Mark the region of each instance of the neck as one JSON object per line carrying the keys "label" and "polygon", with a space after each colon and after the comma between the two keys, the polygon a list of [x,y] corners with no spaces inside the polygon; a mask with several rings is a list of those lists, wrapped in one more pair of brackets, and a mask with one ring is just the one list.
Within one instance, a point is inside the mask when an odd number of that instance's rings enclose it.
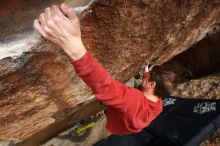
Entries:
{"label": "neck", "polygon": [[153,94],[148,92],[144,92],[145,97],[151,101],[156,103],[158,101],[158,97],[157,96]]}

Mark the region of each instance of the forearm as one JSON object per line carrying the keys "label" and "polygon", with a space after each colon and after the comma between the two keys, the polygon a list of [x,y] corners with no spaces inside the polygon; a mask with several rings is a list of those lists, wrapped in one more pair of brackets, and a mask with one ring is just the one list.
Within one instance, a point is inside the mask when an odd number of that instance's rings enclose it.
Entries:
{"label": "forearm", "polygon": [[100,90],[103,90],[100,88],[103,88],[103,84],[107,81],[105,80],[111,80],[111,76],[109,74],[97,61],[92,55],[91,53],[87,51],[84,56],[77,60],[72,60],[71,62],[74,68],[76,73],[78,74],[80,78],[82,78],[85,83],[91,88],[94,94],[101,92]]}
{"label": "forearm", "polygon": [[108,103],[115,99],[113,99],[105,98],[110,96],[108,91],[112,83],[112,79],[108,72],[102,67],[92,55],[90,52],[86,52],[86,53],[83,57],[78,60],[74,61],[73,59],[71,62],[75,70],[75,71],[79,76],[92,90],[98,99],[104,102],[108,105],[111,103]]}

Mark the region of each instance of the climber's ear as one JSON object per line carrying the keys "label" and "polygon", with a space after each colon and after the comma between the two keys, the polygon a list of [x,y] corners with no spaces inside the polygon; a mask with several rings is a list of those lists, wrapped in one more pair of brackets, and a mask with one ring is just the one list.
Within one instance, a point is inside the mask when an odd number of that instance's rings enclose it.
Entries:
{"label": "climber's ear", "polygon": [[151,82],[151,87],[154,88],[156,87],[156,82],[154,81]]}

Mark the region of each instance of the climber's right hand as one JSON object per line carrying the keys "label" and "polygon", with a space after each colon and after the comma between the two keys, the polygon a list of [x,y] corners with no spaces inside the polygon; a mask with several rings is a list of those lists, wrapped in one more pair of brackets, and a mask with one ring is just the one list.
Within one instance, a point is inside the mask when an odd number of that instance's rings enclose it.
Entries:
{"label": "climber's right hand", "polygon": [[34,20],[34,28],[46,39],[50,41],[63,49],[71,59],[76,60],[77,60],[83,56],[86,52],[86,50],[83,44],[81,37],[80,24],[78,19],[74,11],[74,9],[67,5],[63,3],[62,5],[61,3],[60,9],[58,6],[54,5],[45,9],[45,11],[39,15],[39,18]]}

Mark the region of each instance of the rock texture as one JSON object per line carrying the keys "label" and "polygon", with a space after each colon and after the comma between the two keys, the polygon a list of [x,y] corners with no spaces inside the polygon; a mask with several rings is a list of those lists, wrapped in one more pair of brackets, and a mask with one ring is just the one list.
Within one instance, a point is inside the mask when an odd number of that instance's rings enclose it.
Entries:
{"label": "rock texture", "polygon": [[[173,93],[176,89],[176,86],[180,84],[190,80],[190,79],[194,79],[204,77],[210,74],[219,73],[220,71],[220,61],[219,63],[220,53],[219,49],[220,45],[220,33],[218,32],[213,32],[209,34],[208,34],[205,38],[190,48],[186,51],[176,56],[172,59],[160,66],[155,67],[152,73],[153,78],[157,81],[159,89],[161,93],[161,94],[165,94],[169,95]],[[187,83],[189,85],[184,85],[184,89],[188,90],[188,86],[193,87],[197,89],[199,88],[196,86],[194,87],[195,84],[191,85]],[[216,94],[211,97],[215,98],[219,96],[219,94]],[[209,86],[212,87],[213,85],[209,82],[208,81]],[[204,90],[208,90],[208,87],[204,87]],[[217,24],[216,29],[218,30],[219,26]],[[202,84],[201,87],[202,89]],[[204,95],[206,94],[201,94]]]}
{"label": "rock texture", "polygon": [[212,75],[199,79],[195,80],[191,80],[177,85],[177,86],[172,94],[174,96],[179,96],[185,98],[195,98],[200,99],[198,98],[205,99],[220,99],[220,73]]}
{"label": "rock texture", "polygon": [[[14,0],[6,1],[8,0],[3,0],[1,1],[0,2],[0,23],[2,30],[1,28],[0,38],[4,38],[22,32],[26,30],[30,30],[32,28],[32,24],[34,19],[39,16],[39,12],[40,14],[46,7],[51,5],[54,4],[59,4],[64,1],[62,0]],[[86,4],[90,0],[65,0],[65,2],[72,5],[73,6],[80,6]]]}
{"label": "rock texture", "polygon": [[105,0],[107,1],[97,1],[94,5],[89,14],[87,14],[81,23],[82,27],[84,42],[87,48],[93,51],[95,55],[106,68],[119,80],[124,81],[136,74],[139,70],[144,61],[150,61],[154,65],[159,65],[163,63],[188,48],[193,44],[203,38],[207,32],[211,29],[214,23],[217,22],[219,15],[219,3],[213,1],[207,3],[203,1],[155,1],[116,1],[112,2]]}
{"label": "rock texture", "polygon": [[[204,37],[206,33],[210,31],[218,20],[220,9],[220,3],[218,0],[214,1],[209,1],[197,0],[193,1],[187,0],[183,1],[169,0],[164,1],[160,0],[156,1],[146,0],[119,0],[115,1],[103,0],[97,0],[87,11],[85,17],[81,20],[83,40],[87,49],[93,53],[114,78],[123,82],[137,74],[141,67],[146,61],[150,61],[154,65],[159,65],[187,49],[195,43]],[[9,54],[8,58],[1,58],[0,63],[0,136],[1,143],[12,140],[15,142],[33,140],[31,144],[34,145],[46,139],[44,138],[50,136],[67,127],[65,123],[83,103],[89,100],[89,96],[92,94],[89,88],[76,76],[68,58],[61,49],[57,48],[48,42],[39,39],[36,44],[32,43],[29,51],[19,56],[10,57],[10,53],[11,46],[4,45],[2,53],[7,49]],[[29,1],[15,0],[10,6],[5,0],[0,2],[7,5],[8,7],[3,8],[0,14],[1,18],[1,24],[5,22],[5,29],[1,28],[1,40],[5,45],[15,39],[7,36],[25,30],[31,27],[30,23],[37,13],[31,14],[34,7],[38,9],[38,4],[34,5],[34,1]],[[48,130],[47,136],[43,137],[45,130],[52,125],[55,129],[59,127],[57,131],[49,132]],[[28,18],[28,23],[24,24],[20,22],[26,20],[24,15],[22,15],[23,9],[27,15],[28,11],[32,17]],[[17,17],[21,15],[20,19],[15,19],[12,24],[8,22],[13,15]],[[22,48],[28,47],[28,40],[23,41],[27,41]],[[43,6],[48,3],[41,1]],[[30,9],[24,9],[27,4]],[[16,39],[21,35],[15,35]],[[4,15],[11,16],[5,18]],[[20,48],[19,43],[16,47]],[[18,24],[15,28],[14,24]],[[12,26],[12,29],[7,28]]]}

